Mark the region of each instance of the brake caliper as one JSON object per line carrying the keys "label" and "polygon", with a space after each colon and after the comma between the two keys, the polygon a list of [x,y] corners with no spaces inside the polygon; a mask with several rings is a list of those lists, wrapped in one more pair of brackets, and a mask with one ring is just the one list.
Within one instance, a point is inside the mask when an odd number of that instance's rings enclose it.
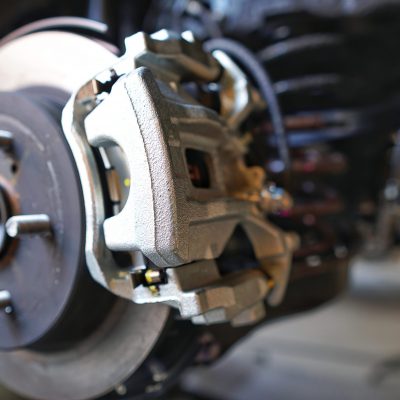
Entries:
{"label": "brake caliper", "polygon": [[[238,66],[223,52],[206,53],[188,32],[179,37],[165,30],[152,35],[139,33],[126,40],[126,53],[114,64],[81,87],[72,98],[63,113],[63,129],[77,164],[83,189],[86,214],[86,259],[93,278],[115,294],[139,303],[165,303],[178,308],[183,318],[189,318],[196,323],[230,322],[234,325],[254,323],[265,315],[264,299],[272,306],[281,302],[288,281],[292,253],[297,244],[297,236],[282,231],[265,218],[268,211],[290,206],[287,196],[273,196],[265,187],[265,173],[261,167],[247,167],[244,157],[246,152],[245,137],[240,130],[242,123],[253,111],[265,108],[264,103]],[[216,260],[224,251],[234,231],[240,225],[251,243],[259,267],[226,274],[221,273]],[[119,261],[123,254],[131,260],[124,267]]]}

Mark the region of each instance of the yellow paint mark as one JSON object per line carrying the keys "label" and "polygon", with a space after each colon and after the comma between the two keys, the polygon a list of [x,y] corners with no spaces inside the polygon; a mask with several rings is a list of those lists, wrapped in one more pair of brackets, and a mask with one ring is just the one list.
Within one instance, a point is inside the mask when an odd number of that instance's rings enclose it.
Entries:
{"label": "yellow paint mark", "polygon": [[131,182],[130,178],[125,178],[123,182],[125,187],[130,187],[131,183]]}
{"label": "yellow paint mark", "polygon": [[153,296],[159,296],[160,292],[159,288],[157,286],[153,285],[152,285],[148,287],[150,291]]}

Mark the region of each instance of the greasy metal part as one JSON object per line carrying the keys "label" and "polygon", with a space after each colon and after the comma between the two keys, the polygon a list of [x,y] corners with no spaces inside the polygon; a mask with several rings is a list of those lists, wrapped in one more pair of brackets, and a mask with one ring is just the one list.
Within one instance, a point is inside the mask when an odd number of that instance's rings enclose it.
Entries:
{"label": "greasy metal part", "polygon": [[[72,150],[80,173],[87,213],[87,262],[93,278],[114,293],[139,303],[166,302],[180,308],[183,316],[202,323],[233,322],[237,316],[241,323],[252,323],[261,316],[259,302],[267,296],[270,305],[278,304],[283,297],[289,273],[291,255],[297,241],[268,222],[258,207],[265,175],[259,167],[248,168],[243,161],[244,148],[233,129],[257,106],[251,102],[249,85],[246,81],[235,86],[235,96],[245,96],[251,103],[235,102],[230,112],[230,122],[226,123],[216,112],[199,103],[181,87],[181,80],[205,81],[218,79],[220,67],[197,44],[164,31],[151,36],[140,33],[127,40],[127,51],[124,56],[77,91],[65,109],[63,115],[64,132]],[[211,287],[204,284],[189,289],[180,287],[179,277],[185,270],[196,276],[196,261],[216,259],[222,252],[237,225],[242,225],[252,244],[261,267],[256,278],[251,272],[232,277],[220,277],[214,268],[204,270],[203,275]],[[83,161],[91,152],[85,137],[91,145],[107,149],[119,149],[128,167],[122,172],[118,171],[121,183],[129,179],[130,185],[121,211],[108,219],[100,212],[101,195],[98,191],[99,184],[93,181],[93,165]],[[115,252],[141,252],[159,268],[167,268],[167,282],[158,285],[148,282],[147,286],[137,286],[129,271],[120,269],[111,261],[104,260],[105,248],[102,243]],[[194,152],[206,167],[207,179],[198,185],[191,174],[199,173],[189,159],[188,152]],[[244,77],[232,61],[220,55],[224,61],[226,74],[243,81]],[[227,80],[223,78],[221,94],[226,90]],[[233,299],[231,306],[223,301],[227,296]],[[219,301],[204,301],[219,297]],[[104,231],[99,229],[104,220]],[[198,291],[203,292],[198,301]],[[175,301],[169,302],[171,295]]]}
{"label": "greasy metal part", "polygon": [[14,216],[8,219],[6,223],[6,231],[9,236],[14,238],[22,235],[31,234],[40,234],[42,235],[49,234],[51,229],[51,225],[49,216],[45,214],[36,214],[34,215],[22,215]]}

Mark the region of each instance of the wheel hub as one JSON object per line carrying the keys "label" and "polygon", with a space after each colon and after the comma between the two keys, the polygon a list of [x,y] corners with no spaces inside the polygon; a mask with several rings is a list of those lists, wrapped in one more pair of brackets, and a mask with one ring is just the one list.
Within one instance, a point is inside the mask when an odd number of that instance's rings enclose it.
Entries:
{"label": "wheel hub", "polygon": [[[68,306],[72,290],[74,289],[83,261],[82,245],[84,232],[83,213],[79,183],[68,149],[63,139],[55,118],[25,93],[4,93],[0,94],[0,131],[11,133],[12,139],[9,146],[3,146],[1,150],[0,167],[1,196],[0,200],[1,212],[0,241],[3,267],[0,271],[1,290],[9,292],[11,296],[12,314],[4,312],[0,313],[0,348],[5,349],[19,348],[36,344],[52,331]],[[18,234],[14,239],[6,235],[6,221],[16,214],[26,216],[47,215],[51,223],[52,231],[45,236],[34,230],[28,235]]]}
{"label": "wheel hub", "polygon": [[[169,314],[168,309],[162,306],[139,306],[117,299],[90,278],[85,262],[85,213],[82,201],[82,187],[70,149],[61,130],[60,117],[61,110],[74,88],[113,60],[114,56],[102,46],[84,37],[63,32],[41,32],[17,39],[0,48],[0,144],[0,308],[0,351],[0,366],[0,376],[2,383],[22,396],[49,400],[64,398],[79,400],[98,397],[112,391],[119,384],[129,379],[144,361],[159,339]],[[50,230],[37,229],[38,217],[48,216]],[[4,138],[1,132],[8,132],[12,135],[11,146]],[[21,55],[30,60],[29,69],[21,61]],[[6,309],[8,305],[12,305],[12,312]]]}

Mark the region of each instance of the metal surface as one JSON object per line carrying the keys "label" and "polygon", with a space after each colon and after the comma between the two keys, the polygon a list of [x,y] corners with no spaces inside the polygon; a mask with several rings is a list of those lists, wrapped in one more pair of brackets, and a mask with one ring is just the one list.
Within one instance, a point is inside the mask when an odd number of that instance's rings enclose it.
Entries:
{"label": "metal surface", "polygon": [[121,300],[112,311],[107,319],[94,334],[72,348],[57,352],[39,352],[23,350],[16,352],[5,352],[0,354],[0,379],[4,385],[20,395],[30,398],[45,400],[61,399],[66,400],[84,400],[96,398],[111,392],[120,384],[127,380],[143,361],[155,344],[168,316],[168,310],[167,306],[151,305],[135,305]]}
{"label": "metal surface", "polygon": [[5,224],[8,218],[9,211],[8,201],[3,189],[2,190],[0,186],[0,252],[1,256],[3,254],[7,244],[8,240],[7,233],[6,234]]}
{"label": "metal surface", "polygon": [[[63,104],[66,93],[74,93],[63,114],[63,128],[70,158],[68,164],[79,175],[80,205],[72,200],[66,207],[85,210],[80,215],[81,235],[75,235],[46,209],[24,210],[26,199],[34,199],[35,208],[48,194],[38,182],[47,178],[42,174],[16,189],[10,182],[25,169],[19,161],[19,126],[5,127],[0,136],[0,152],[5,155],[0,163],[0,274],[7,275],[9,262],[28,249],[35,257],[23,259],[24,269],[0,293],[5,324],[15,324],[22,315],[18,304],[20,292],[33,299],[30,284],[39,293],[43,275],[49,277],[47,265],[29,269],[37,260],[38,243],[53,245],[62,231],[74,246],[79,242],[86,247],[73,283],[63,282],[58,295],[74,298],[73,308],[90,303],[88,317],[100,309],[97,296],[75,286],[86,272],[84,258],[92,277],[112,293],[139,304],[120,301],[110,313],[103,311],[104,321],[85,334],[56,347],[46,332],[65,320],[64,303],[51,305],[60,312],[47,329],[40,318],[36,321],[43,334],[32,338],[29,350],[0,354],[0,374],[14,390],[43,399],[83,399],[105,395],[107,400],[137,393],[135,385],[143,374],[151,375],[152,385],[138,385],[142,391],[162,390],[165,375],[177,373],[160,367],[155,350],[162,340],[169,310],[154,303],[163,303],[178,309],[182,318],[203,325],[228,322],[237,327],[255,323],[265,317],[266,307],[278,305],[283,298],[298,237],[282,232],[275,223],[300,232],[304,243],[295,255],[297,261],[290,279],[297,280],[339,270],[349,255],[355,238],[346,217],[346,200],[339,195],[372,185],[360,184],[346,191],[336,175],[354,167],[361,141],[354,143],[354,152],[344,153],[337,140],[385,129],[393,123],[384,117],[387,105],[365,107],[371,101],[346,89],[345,99],[335,97],[348,82],[343,79],[341,58],[345,35],[330,32],[336,21],[311,18],[319,24],[297,27],[296,16],[279,14],[282,10],[319,9],[319,13],[354,14],[372,10],[378,2],[315,2],[311,0],[264,3],[255,1],[252,8],[245,2],[230,3],[210,0],[209,8],[222,10],[226,17],[219,21],[203,6],[198,9],[213,26],[204,29],[219,36],[236,16],[250,33],[249,38],[232,28],[233,37],[241,37],[264,61],[275,83],[270,89],[280,95],[287,116],[288,144],[294,151],[294,185],[289,191],[299,196],[293,209],[291,196],[267,181],[263,169],[246,165],[274,164],[269,158],[278,143],[273,135],[277,128],[259,114],[268,116],[266,105],[239,66],[246,70],[245,63],[219,50],[207,55],[187,31],[180,36],[163,30],[153,35],[139,34],[127,39],[127,53],[118,59],[91,41],[64,33],[41,33],[15,39],[33,29],[47,29],[46,24],[19,31],[0,51],[1,88],[38,106],[37,113],[30,113],[33,121],[56,103]],[[301,301],[319,291],[329,298],[335,291],[311,282],[301,289]],[[179,336],[161,350],[175,357]],[[198,2],[182,2],[182,13],[192,13]],[[32,173],[47,160],[32,154]],[[48,130],[34,127],[32,138],[43,138]],[[343,156],[340,163],[328,158],[335,149]],[[51,161],[59,147],[50,138],[42,148],[54,146]],[[363,99],[358,110],[346,94]],[[269,169],[279,181],[282,165]],[[60,329],[67,334],[79,329],[80,322],[71,329]],[[50,216],[38,225],[38,214]],[[52,195],[61,190],[52,181]],[[19,58],[30,59],[29,69]],[[253,111],[262,111],[253,118],[247,119]],[[51,230],[51,235],[30,235]],[[261,157],[254,156],[257,151],[266,153]],[[362,23],[355,31],[364,32]],[[57,269],[59,255],[52,266]],[[389,214],[380,222],[386,225]],[[253,149],[247,155],[249,142]]]}
{"label": "metal surface", "polygon": [[[126,40],[127,52],[123,57],[78,90],[64,110],[63,127],[79,169],[87,212],[87,262],[93,278],[116,294],[139,303],[164,302],[177,306],[184,317],[205,323],[231,321],[240,314],[242,323],[246,320],[241,313],[247,311],[248,323],[255,322],[254,317],[262,314],[250,312],[268,294],[268,302],[274,306],[282,300],[289,274],[291,253],[297,242],[266,221],[258,207],[265,175],[259,167],[246,167],[243,158],[244,149],[234,129],[256,106],[249,94],[251,90],[243,75],[229,58],[220,54],[226,73],[220,83],[222,99],[233,86],[233,101],[225,108],[230,116],[227,124],[216,112],[189,95],[181,84],[182,81],[206,82],[217,78],[218,66],[187,33],[183,39],[163,30],[151,36],[140,33]],[[132,252],[139,251],[159,268],[175,267],[200,260],[212,260],[221,255],[237,225],[243,226],[251,242],[260,265],[260,275],[253,284],[254,275],[248,272],[234,278],[220,277],[212,263],[203,272],[207,285],[200,283],[189,290],[167,281],[158,287],[139,287],[129,271],[120,269],[107,257],[107,248],[117,252]],[[122,170],[116,170],[122,187],[127,180],[130,184],[122,209],[114,216],[106,218],[101,206],[101,194],[90,147],[86,141],[85,136],[92,146],[118,151],[127,166]],[[211,298],[217,296],[222,300],[205,302],[198,298],[198,291]],[[195,283],[196,266],[191,264],[184,269],[191,272]],[[229,305],[222,299],[233,296],[233,304]],[[248,100],[236,102],[242,95]],[[99,230],[104,221],[104,232]],[[132,58],[136,69],[132,70]],[[271,277],[273,286],[267,282]],[[193,179],[192,174],[201,174]]]}
{"label": "metal surface", "polygon": [[1,132],[0,130],[0,147],[8,149],[11,145],[12,144],[13,136],[11,132],[6,131],[2,130]]}
{"label": "metal surface", "polygon": [[[52,237],[36,236],[25,237],[23,241],[6,245],[1,262],[3,266],[0,272],[2,288],[12,292],[15,318],[11,319],[1,314],[0,333],[0,348],[7,349],[29,345],[37,341],[49,331],[60,317],[67,306],[82,264],[82,242],[84,235],[80,189],[75,170],[70,161],[70,154],[56,120],[32,101],[27,94],[8,93],[2,92],[0,96],[0,129],[12,131],[14,137],[12,150],[7,152],[3,150],[0,161],[0,175],[7,185],[2,185],[2,189],[7,196],[7,203],[10,215],[47,213],[55,229]],[[9,219],[5,226],[10,236],[16,237],[19,232],[12,232]]]}
{"label": "metal surface", "polygon": [[6,223],[6,231],[9,236],[13,238],[28,234],[40,234],[45,235],[51,233],[51,224],[49,216],[45,214],[36,214],[34,215],[24,215],[14,216],[9,219]]}
{"label": "metal surface", "polygon": [[[0,52],[1,58],[5,60],[0,66],[0,73],[2,77],[0,88],[3,91],[20,90],[25,87],[44,87],[53,93],[58,90],[64,91],[63,102],[65,98],[65,93],[69,93],[80,86],[87,79],[108,66],[116,57],[106,49],[90,40],[78,35],[62,32],[40,32],[23,37],[1,47]],[[34,73],[28,70],[25,64],[21,62],[21,53],[25,59],[29,60],[30,66]]]}
{"label": "metal surface", "polygon": [[[265,309],[263,302],[273,287],[273,280],[268,281],[263,273],[255,270],[238,272],[222,279],[215,261],[201,261],[176,268],[168,268],[166,271],[168,284],[160,285],[155,295],[146,287],[140,286],[134,290],[134,301],[138,303],[165,303],[178,308],[183,318],[191,318],[195,324],[212,324],[230,321],[233,326],[245,325],[258,321],[265,316]],[[257,309],[257,313],[252,312]]]}
{"label": "metal surface", "polygon": [[[75,294],[75,310],[81,308],[83,300],[91,300],[92,311],[85,314],[91,318],[92,314],[102,310],[105,320],[99,328],[79,342],[73,342],[56,349],[41,349],[5,352],[0,352],[0,379],[7,387],[26,397],[48,400],[60,399],[79,400],[98,397],[109,392],[135,372],[155,345],[165,325],[169,312],[168,308],[160,305],[148,306],[137,306],[119,301],[109,315],[103,310],[103,306],[94,295],[91,299],[92,289],[88,290],[83,286]],[[46,33],[42,32],[18,39],[0,48],[0,72],[3,78],[0,83],[0,90],[13,91],[29,88],[30,93],[41,93],[61,102],[65,100],[65,95],[114,60],[114,56],[101,46],[87,39],[72,34],[57,32]],[[26,113],[28,121],[24,132],[32,130],[34,135],[22,136],[20,125],[3,127],[26,141],[48,134],[48,130],[33,126],[32,117],[42,115],[43,110],[19,106],[7,100],[9,109],[0,108],[8,117],[0,120],[8,124],[13,113]],[[69,213],[69,225],[73,222],[77,212],[77,202],[69,197],[73,194],[68,192],[61,197],[66,204],[58,204],[57,213],[53,214],[48,205],[39,210],[50,215],[54,230],[62,232],[70,247],[86,242],[68,229],[63,231],[58,219],[59,213],[65,212],[69,206],[75,209]],[[43,264],[35,265],[31,256],[28,262],[24,262],[22,280],[30,291],[39,291],[38,296],[52,295],[53,299],[44,303],[51,308],[64,291],[53,294],[43,287],[43,282],[36,284],[27,275],[50,277]],[[24,155],[18,173],[32,174],[31,182],[19,190],[30,190],[29,194],[20,198],[22,202],[35,197],[32,191],[43,192],[40,186],[34,184],[38,178],[49,179],[43,170],[41,176],[36,168],[23,168],[23,160],[33,153],[19,152],[18,146],[6,158]],[[69,189],[74,179],[69,179],[65,168],[70,168],[72,159],[68,152],[68,160],[63,160],[63,153],[56,153],[51,158],[52,162],[63,164],[59,180],[68,179]],[[25,252],[35,243],[46,243],[54,238],[23,237],[16,251]],[[38,327],[47,314],[32,310],[28,317],[35,319]],[[62,330],[65,335],[76,334],[86,319],[74,324],[74,329]],[[51,139],[41,145],[46,148],[57,141],[58,134],[52,134]],[[12,214],[31,213],[40,209],[24,209],[14,210]],[[28,69],[20,60],[22,54],[30,60]],[[64,273],[74,273],[70,265],[62,269]],[[46,162],[46,158],[37,158],[33,165]],[[1,94],[1,96],[16,96],[20,101],[28,102],[27,97],[21,100],[18,95]],[[0,329],[6,329],[8,322],[2,321]],[[6,274],[13,270],[7,267],[0,272]],[[36,256],[43,253],[36,248],[32,251]],[[15,317],[21,315],[21,310],[15,308]],[[3,342],[8,339],[3,331],[1,338]],[[45,194],[47,202],[54,192]],[[96,285],[96,290],[106,293],[103,289]],[[8,168],[7,180],[13,172]],[[79,220],[79,228],[86,226]],[[35,145],[30,144],[29,149],[36,149]],[[10,290],[13,303],[15,294]],[[34,298],[25,293],[27,300]],[[57,183],[56,187],[62,187],[61,181]],[[30,306],[38,305],[31,301]],[[83,265],[80,270],[84,275]]]}
{"label": "metal surface", "polygon": [[12,303],[12,298],[10,292],[6,290],[1,290],[0,293],[0,309],[6,313],[6,314],[10,314],[13,312]]}
{"label": "metal surface", "polygon": [[[235,188],[236,182],[241,180],[240,171],[235,170],[235,164],[240,162],[242,156],[234,147],[236,143],[216,114],[201,105],[187,105],[165,87],[162,94],[149,70],[140,68],[117,82],[108,98],[93,110],[85,120],[86,133],[91,144],[95,146],[109,146],[116,143],[123,151],[127,159],[132,184],[126,204],[119,214],[105,220],[104,230],[107,247],[115,251],[130,251],[139,250],[154,263],[161,267],[182,265],[196,260],[216,258],[221,254],[236,225],[241,222],[251,227],[253,216],[262,227],[264,219],[251,202],[234,198],[248,195],[241,187]],[[195,188],[188,175],[185,153],[188,149],[200,150],[210,158],[211,183],[209,188]],[[278,232],[275,245],[270,242],[269,247],[273,255],[283,252]],[[255,174],[260,173],[257,168],[247,171],[243,164],[243,174]],[[264,231],[272,230],[265,225]],[[204,130],[199,132],[199,126]]]}
{"label": "metal surface", "polygon": [[77,17],[55,17],[33,22],[13,31],[12,33],[4,37],[0,41],[0,47],[23,36],[39,32],[53,30],[57,31],[69,30],[67,31],[75,30],[87,33],[91,33],[93,35],[105,35],[108,30],[107,25],[101,22]]}

